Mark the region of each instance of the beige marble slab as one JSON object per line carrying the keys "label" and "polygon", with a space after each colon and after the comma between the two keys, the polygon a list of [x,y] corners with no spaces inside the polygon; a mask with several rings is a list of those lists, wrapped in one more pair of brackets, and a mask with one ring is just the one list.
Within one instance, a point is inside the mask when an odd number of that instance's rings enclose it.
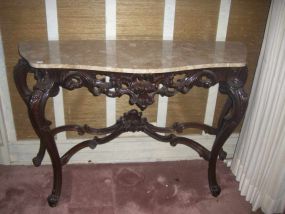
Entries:
{"label": "beige marble slab", "polygon": [[236,42],[215,42],[209,43],[205,42],[169,41],[133,41],[119,40],[115,41],[109,40],[85,40],[81,41],[61,41],[39,42],[24,42],[19,44],[19,52],[21,56],[27,60],[32,67],[37,68],[56,68],[75,69],[96,70],[114,72],[137,73],[159,73],[215,67],[242,67],[246,65],[246,49],[243,44]]}

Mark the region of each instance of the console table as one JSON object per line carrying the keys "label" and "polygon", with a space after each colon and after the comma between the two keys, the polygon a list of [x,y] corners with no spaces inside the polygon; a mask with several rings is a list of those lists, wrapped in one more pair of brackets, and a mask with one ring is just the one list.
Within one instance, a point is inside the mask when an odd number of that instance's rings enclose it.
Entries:
{"label": "console table", "polygon": [[[76,152],[86,147],[94,148],[98,145],[107,143],[125,132],[142,132],[159,141],[168,142],[173,146],[177,144],[183,144],[192,148],[204,159],[208,162],[208,180],[211,193],[215,197],[219,195],[221,190],[216,179],[216,163],[218,158],[224,160],[227,154],[222,150],[223,145],[242,119],[247,107],[248,97],[243,88],[247,76],[246,57],[246,48],[239,42],[224,42],[200,43],[165,41],[90,41],[61,41],[39,42],[26,42],[19,44],[19,53],[21,57],[14,69],[14,79],[18,90],[28,109],[28,114],[32,125],[40,141],[40,147],[37,155],[33,160],[34,166],[39,166],[43,159],[46,149],[50,157],[53,168],[53,185],[52,192],[48,199],[49,206],[56,206],[60,196],[62,183],[62,168]],[[104,128],[97,128],[86,125],[66,125],[54,128],[50,127],[51,123],[45,116],[45,107],[48,99],[57,95],[60,87],[69,90],[85,87],[95,96],[103,94],[109,97],[120,97],[124,95],[129,96],[129,104],[138,106],[142,111],[152,104],[156,95],[171,97],[178,93],[188,93],[193,86],[208,88],[218,83],[220,93],[227,94],[228,98],[223,108],[217,127],[207,125],[194,122],[181,123],[177,122],[169,127],[158,127],[150,124],[146,118],[142,116],[142,112],[133,109],[121,116],[114,125]],[[94,138],[80,143],[72,148],[60,157],[54,137],[59,133],[65,131],[75,131],[81,135],[86,133],[94,134]],[[188,128],[196,128],[202,130],[206,133],[217,136],[210,151],[194,140],[173,134],[181,133]],[[36,83],[31,91],[27,85],[27,76],[29,72],[34,74]]]}

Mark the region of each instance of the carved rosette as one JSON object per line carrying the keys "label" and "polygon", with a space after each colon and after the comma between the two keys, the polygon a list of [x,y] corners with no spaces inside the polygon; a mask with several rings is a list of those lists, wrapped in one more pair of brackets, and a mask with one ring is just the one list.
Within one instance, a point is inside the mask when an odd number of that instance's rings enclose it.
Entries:
{"label": "carved rosette", "polygon": [[142,113],[137,111],[138,110],[133,109],[126,113],[119,119],[118,123],[122,126],[124,131],[126,132],[128,131],[132,132],[143,131],[145,127],[146,127],[148,123],[146,118],[142,118]]}

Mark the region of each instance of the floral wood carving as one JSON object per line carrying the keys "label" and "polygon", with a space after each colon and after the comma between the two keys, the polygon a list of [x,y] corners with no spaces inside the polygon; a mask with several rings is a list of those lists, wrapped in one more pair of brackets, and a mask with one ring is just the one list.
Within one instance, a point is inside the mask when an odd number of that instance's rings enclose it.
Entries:
{"label": "floral wood carving", "polygon": [[155,95],[158,94],[162,96],[174,96],[177,92],[186,93],[194,86],[208,88],[217,83],[217,78],[215,73],[210,70],[199,70],[192,73],[183,73],[182,77],[174,81],[174,73],[154,74],[128,74],[124,73],[120,74],[109,74],[110,79],[107,83],[106,78],[100,78],[98,74],[74,71],[61,72],[60,85],[66,89],[71,90],[85,86],[93,95],[98,96],[104,94],[110,97],[120,97],[123,95],[129,95],[129,103],[132,105],[136,105],[142,110],[146,109],[149,105],[153,104]]}

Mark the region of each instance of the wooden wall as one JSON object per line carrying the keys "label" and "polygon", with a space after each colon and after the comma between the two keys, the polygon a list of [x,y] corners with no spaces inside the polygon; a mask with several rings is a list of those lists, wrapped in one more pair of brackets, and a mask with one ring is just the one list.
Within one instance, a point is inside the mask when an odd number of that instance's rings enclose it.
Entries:
{"label": "wooden wall", "polygon": [[[0,23],[10,92],[17,135],[17,139],[28,139],[36,137],[27,118],[26,109],[15,88],[12,76],[12,70],[18,59],[17,42],[31,40],[47,40],[47,30],[45,4],[44,0],[10,0],[8,1],[0,1]],[[246,87],[250,91],[264,32],[265,26],[270,4],[270,0],[232,0],[226,40],[231,41],[241,41],[245,43],[248,49],[249,78]],[[106,34],[105,27],[106,23],[105,0],[57,0],[59,40],[92,39],[105,39]],[[163,36],[164,7],[165,0],[117,0],[116,5],[116,39],[148,39],[161,40]],[[220,0],[176,0],[173,40],[194,40],[215,41],[219,14]],[[90,124],[99,127],[105,126],[106,122],[106,97],[94,97],[83,89],[70,92],[64,91],[64,103],[65,119],[67,123]],[[183,121],[190,120],[204,122],[208,90],[194,88],[189,94],[176,96],[169,99],[167,115],[167,124],[169,125],[178,120]],[[116,99],[116,113],[117,117],[132,107],[127,104],[127,98]],[[157,102],[145,112],[152,122],[156,122],[157,108]],[[216,123],[224,98],[219,95],[215,117]],[[51,100],[48,104],[47,113],[48,117],[54,122],[54,114]],[[75,134],[68,134],[68,137],[75,137]]]}
{"label": "wooden wall", "polygon": [[[36,136],[31,127],[24,104],[16,90],[13,79],[13,68],[19,58],[18,55],[17,46],[18,42],[28,40],[47,40],[47,31],[46,22],[44,1],[32,0],[28,0],[24,1],[20,0],[13,0],[9,1],[0,1],[0,24],[4,50],[8,81],[14,117],[14,121],[18,139],[35,138]],[[53,110],[51,101],[49,101],[47,111],[48,116],[47,117],[53,120]]]}

